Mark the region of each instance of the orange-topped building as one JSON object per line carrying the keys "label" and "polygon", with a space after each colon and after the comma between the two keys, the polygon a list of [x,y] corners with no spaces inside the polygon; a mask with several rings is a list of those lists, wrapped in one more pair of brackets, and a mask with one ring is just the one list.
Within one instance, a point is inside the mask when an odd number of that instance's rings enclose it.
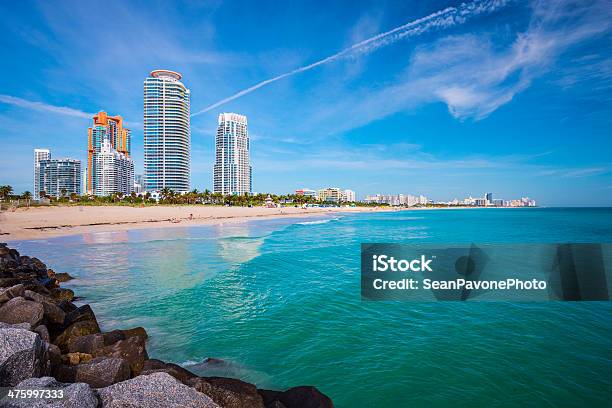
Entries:
{"label": "orange-topped building", "polygon": [[129,129],[123,127],[123,120],[121,116],[111,116],[101,110],[99,113],[93,116],[93,126],[88,129],[88,147],[87,182],[86,189],[88,194],[93,194],[96,188],[96,181],[94,176],[96,163],[95,157],[101,150],[103,141],[108,140],[110,144],[111,148],[129,157],[131,150],[131,133]]}

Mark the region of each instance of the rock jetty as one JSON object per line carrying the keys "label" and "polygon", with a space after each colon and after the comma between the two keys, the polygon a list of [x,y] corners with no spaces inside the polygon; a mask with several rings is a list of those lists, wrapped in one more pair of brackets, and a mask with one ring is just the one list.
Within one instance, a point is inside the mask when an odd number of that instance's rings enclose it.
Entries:
{"label": "rock jetty", "polygon": [[61,283],[73,278],[68,275],[56,273],[38,259],[20,255],[18,251],[0,243],[0,387],[39,390],[63,390],[63,399],[24,399],[4,397],[0,401],[0,407],[89,407],[93,408],[144,407],[160,408],[166,407],[291,408],[333,408],[331,399],[312,386],[300,386],[281,391],[259,389],[254,385],[237,379],[217,377],[200,377],[178,365],[149,358],[146,348],[147,332],[141,327],[103,332],[90,305],[75,306],[75,295],[72,290],[59,287]]}

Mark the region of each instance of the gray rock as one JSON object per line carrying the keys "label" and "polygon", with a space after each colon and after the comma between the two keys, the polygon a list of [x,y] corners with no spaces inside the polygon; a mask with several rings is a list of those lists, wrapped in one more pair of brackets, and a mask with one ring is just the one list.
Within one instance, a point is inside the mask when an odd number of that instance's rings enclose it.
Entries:
{"label": "gray rock", "polygon": [[71,325],[59,335],[55,338],[54,343],[63,351],[67,351],[67,344],[73,339],[77,337],[91,334],[100,333],[100,329],[96,321],[81,321]]}
{"label": "gray rock", "polygon": [[90,306],[86,304],[66,314],[65,320],[64,324],[67,326],[73,324],[77,322],[86,321],[94,321],[97,325],[97,321],[94,313]]}
{"label": "gray rock", "polygon": [[25,290],[22,296],[29,300],[36,301],[34,302],[42,303],[47,301],[51,301],[51,298],[49,298],[43,295],[38,293],[31,290]]}
{"label": "gray rock", "polygon": [[86,363],[79,364],[74,366],[75,372],[75,381],[86,383],[95,388],[106,387],[119,382],[130,379],[130,367],[128,363],[121,358],[103,357],[98,357]]}
{"label": "gray rock", "polygon": [[225,408],[265,408],[264,400],[258,391],[255,385],[236,379],[219,377],[202,377],[190,379],[186,384],[207,395],[216,403]]}
{"label": "gray rock", "polygon": [[171,363],[166,363],[160,360],[154,359],[150,359],[144,362],[143,369],[141,375],[150,374],[156,372],[164,372],[172,376],[184,384],[192,386],[188,381],[197,377],[195,374],[178,365]]}
{"label": "gray rock", "polygon": [[50,337],[49,332],[46,326],[44,325],[39,325],[33,329],[33,331],[39,334],[41,338],[41,340],[45,342],[50,343]]}
{"label": "gray rock", "polygon": [[67,344],[68,352],[78,352],[92,354],[97,350],[102,348],[105,346],[104,342],[104,338],[102,333],[98,333],[77,337],[71,338]]}
{"label": "gray rock", "polygon": [[72,276],[67,273],[55,273],[54,277],[58,282],[63,283],[61,282],[66,282],[70,280],[74,279]]}
{"label": "gray rock", "polygon": [[4,303],[15,297],[22,297],[24,294],[24,288],[23,284],[16,284],[16,285],[6,288],[0,289],[0,303]]}
{"label": "gray rock", "polygon": [[89,385],[82,383],[67,384],[59,382],[51,377],[44,377],[40,378],[30,378],[18,384],[16,388],[23,389],[34,389],[38,390],[45,389],[53,389],[63,391],[64,399],[11,399],[5,398],[0,401],[0,407],[5,408],[19,408],[23,407],[34,408],[96,408],[98,405],[98,400],[94,392]]}
{"label": "gray rock", "polygon": [[25,290],[24,295],[25,298],[34,301],[43,305],[44,317],[47,322],[51,324],[61,325],[65,323],[66,313],[58,306],[53,302],[55,301],[50,298],[35,292],[29,290]]}
{"label": "gray rock", "polygon": [[98,394],[102,403],[102,408],[123,408],[128,407],[151,408],[220,408],[209,397],[181,383],[166,373],[156,373],[148,375],[142,375],[129,380],[118,383],[108,387],[98,389]]}
{"label": "gray rock", "polygon": [[11,324],[27,322],[33,327],[37,326],[42,322],[44,314],[44,310],[42,305],[38,303],[24,299],[23,297],[15,297],[10,300],[0,307],[0,321]]}
{"label": "gray rock", "polygon": [[135,336],[117,342],[111,345],[102,348],[95,351],[94,356],[99,357],[104,356],[121,358],[128,362],[133,376],[137,376],[141,373],[145,361],[148,360],[148,355],[145,346],[145,339],[139,336]]}
{"label": "gray rock", "polygon": [[13,386],[25,379],[39,376],[43,373],[44,357],[45,349],[39,335],[30,331],[19,328],[12,328],[4,326],[0,330],[0,386]]}
{"label": "gray rock", "polygon": [[31,330],[31,327],[29,323],[22,323],[12,324],[1,322],[0,323],[0,329],[3,328],[14,328],[27,330]]}
{"label": "gray rock", "polygon": [[332,400],[327,396],[321,392],[316,387],[310,386],[300,386],[291,388],[281,393],[276,400],[280,401],[285,406],[289,408],[333,408],[334,406]]}

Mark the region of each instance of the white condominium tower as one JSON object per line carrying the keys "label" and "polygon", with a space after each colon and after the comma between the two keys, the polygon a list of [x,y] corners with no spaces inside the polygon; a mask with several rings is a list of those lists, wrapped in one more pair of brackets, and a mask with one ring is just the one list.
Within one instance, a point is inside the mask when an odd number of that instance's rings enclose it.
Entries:
{"label": "white condominium tower", "polygon": [[125,195],[130,195],[134,188],[134,162],[130,157],[112,148],[109,140],[106,139],[102,141],[100,152],[95,156],[95,171],[93,175],[96,181],[95,189],[93,193],[98,196],[107,196],[114,193],[121,193]]}
{"label": "white condominium tower", "polygon": [[34,190],[33,199],[39,199],[40,187],[40,160],[49,160],[51,157],[49,149],[34,149]]}
{"label": "white condominium tower", "polygon": [[213,189],[215,193],[230,194],[252,193],[252,169],[250,163],[250,145],[247,127],[247,117],[236,113],[221,113],[218,119],[218,127],[215,142],[216,157],[214,167],[214,172]]}
{"label": "white condominium tower", "polygon": [[182,76],[176,72],[165,70],[154,70],[144,82],[144,179],[146,191],[159,191],[164,188],[168,188],[177,192],[182,192],[190,190],[190,92],[180,80]]}

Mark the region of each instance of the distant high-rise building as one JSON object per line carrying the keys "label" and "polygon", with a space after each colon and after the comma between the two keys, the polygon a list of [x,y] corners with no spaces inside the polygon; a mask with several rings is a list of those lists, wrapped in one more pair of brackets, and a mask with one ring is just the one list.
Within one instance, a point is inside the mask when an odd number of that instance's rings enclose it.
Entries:
{"label": "distant high-rise building", "polygon": [[49,149],[34,149],[34,186],[33,199],[40,199],[40,160],[49,160],[51,157]]}
{"label": "distant high-rise building", "polygon": [[332,202],[339,202],[342,200],[343,192],[340,188],[332,187],[327,188],[318,190],[317,197],[319,201]]}
{"label": "distant high-rise building", "polygon": [[73,159],[49,159],[39,160],[39,164],[38,193],[45,191],[48,196],[60,197],[64,195],[68,196],[73,193],[81,195],[81,161]]}
{"label": "distant high-rise building", "polygon": [[218,118],[218,127],[215,142],[215,147],[216,155],[213,174],[213,189],[215,193],[230,194],[252,193],[252,168],[250,162],[250,143],[248,133],[246,116],[234,113],[221,113]]}
{"label": "distant high-rise building", "polygon": [[181,75],[176,72],[165,70],[155,70],[144,80],[144,173],[145,191],[159,191],[166,188],[179,192],[190,190],[190,92],[181,81]]}
{"label": "distant high-rise building", "polygon": [[342,201],[351,202],[355,202],[356,200],[356,196],[354,191],[348,189],[343,191]]}
{"label": "distant high-rise building", "polygon": [[109,140],[105,139],[102,142],[100,151],[95,156],[93,180],[95,180],[95,189],[93,193],[98,196],[107,196],[114,193],[121,193],[128,196],[133,191],[134,185],[134,163],[132,159],[126,155],[112,148]]}
{"label": "distant high-rise building", "polygon": [[485,205],[492,205],[493,203],[493,193],[486,193],[485,196]]}
{"label": "distant high-rise building", "polygon": [[134,176],[134,186],[133,190],[136,194],[140,194],[144,192],[144,179],[142,174],[139,174]]}
{"label": "distant high-rise building", "polygon": [[105,173],[97,169],[97,156],[101,153],[104,142],[108,141],[109,148],[122,154],[126,157],[130,157],[131,147],[131,133],[129,129],[123,127],[123,120],[121,116],[109,116],[105,111],[101,111],[93,117],[93,123],[92,127],[88,128],[88,156],[87,171],[86,190],[88,194],[94,194],[99,195],[98,191],[106,191],[109,185],[100,186],[101,180],[96,177]]}

